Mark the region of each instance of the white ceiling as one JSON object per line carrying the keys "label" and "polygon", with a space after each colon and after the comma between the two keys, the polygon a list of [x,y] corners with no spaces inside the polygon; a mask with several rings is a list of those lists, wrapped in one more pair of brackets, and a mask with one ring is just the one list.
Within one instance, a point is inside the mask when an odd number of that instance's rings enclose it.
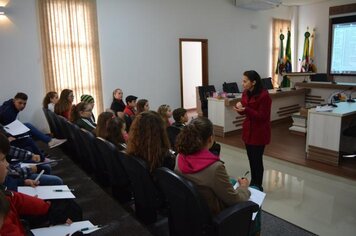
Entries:
{"label": "white ceiling", "polygon": [[286,6],[292,6],[299,5],[297,6],[303,5],[314,4],[316,3],[328,1],[329,0],[281,0],[282,4]]}

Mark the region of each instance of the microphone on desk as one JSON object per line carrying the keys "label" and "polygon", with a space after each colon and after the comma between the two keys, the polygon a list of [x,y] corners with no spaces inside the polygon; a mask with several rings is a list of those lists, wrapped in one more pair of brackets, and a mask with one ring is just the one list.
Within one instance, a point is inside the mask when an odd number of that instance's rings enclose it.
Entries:
{"label": "microphone on desk", "polygon": [[[352,103],[356,102],[354,101],[356,100],[352,99],[352,95],[354,91],[351,91],[349,94],[347,101],[347,102]],[[349,89],[351,90],[354,88],[352,87]]]}
{"label": "microphone on desk", "polygon": [[[328,99],[329,102],[328,105],[334,107],[339,107],[334,103],[335,101],[335,95],[340,94],[346,91],[354,89],[353,88],[353,86],[350,87],[346,89],[341,91],[337,91],[332,93],[331,94]],[[350,99],[352,100],[350,96],[348,100]]]}

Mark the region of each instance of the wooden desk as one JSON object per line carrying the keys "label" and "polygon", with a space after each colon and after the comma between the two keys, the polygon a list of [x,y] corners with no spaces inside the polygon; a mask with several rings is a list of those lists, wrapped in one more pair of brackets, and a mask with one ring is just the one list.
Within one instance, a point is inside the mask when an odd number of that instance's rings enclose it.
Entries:
{"label": "wooden desk", "polygon": [[328,100],[332,93],[339,91],[345,91],[346,95],[353,91],[355,95],[356,93],[355,94],[356,87],[356,83],[341,83],[333,84],[330,82],[310,82],[308,83],[296,83],[295,86],[297,88],[305,88],[310,90],[310,91],[306,96],[306,105],[314,105],[325,104],[329,102]]}
{"label": "wooden desk", "polygon": [[352,138],[346,137],[342,135],[343,130],[346,129],[352,120],[356,118],[356,103],[341,102],[336,104],[338,107],[334,108],[332,112],[316,112],[315,108],[309,110],[308,116],[307,139],[306,152],[307,150],[307,158],[336,166],[339,165],[341,152],[353,153],[355,147],[352,143]]}
{"label": "wooden desk", "polygon": [[[241,93],[235,98],[224,98],[220,99],[214,98],[208,98],[208,116],[214,125],[214,129],[215,135],[223,137],[228,133],[237,130],[242,129],[242,124],[245,118],[245,117],[238,114],[233,108],[236,103],[241,100]],[[302,89],[292,90],[289,89],[279,92],[275,90],[269,90],[272,101],[271,120],[273,121],[289,117],[294,113],[299,111],[300,107],[304,106],[305,102],[305,94],[310,90],[306,89]]]}

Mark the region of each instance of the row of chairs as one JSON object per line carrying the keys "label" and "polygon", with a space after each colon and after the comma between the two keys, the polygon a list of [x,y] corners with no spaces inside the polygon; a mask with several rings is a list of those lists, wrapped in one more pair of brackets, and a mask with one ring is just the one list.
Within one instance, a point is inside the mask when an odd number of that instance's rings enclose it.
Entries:
{"label": "row of chairs", "polygon": [[251,228],[252,221],[251,220],[253,212],[259,211],[258,205],[250,201],[235,205],[225,210],[215,217],[212,216],[205,202],[201,197],[195,185],[190,181],[166,168],[158,168],[151,174],[145,161],[136,157],[128,157],[125,153],[121,152],[111,143],[101,138],[97,138],[91,133],[83,130],[47,109],[43,109],[53,135],[58,138],[67,138],[68,140],[63,148],[66,153],[91,176],[95,178],[103,187],[111,187],[112,195],[122,203],[128,202],[133,196],[135,213],[136,216],[143,224],[150,225],[156,222],[159,217],[160,213],[168,212],[168,222],[170,235],[186,236],[193,235],[248,235]]}

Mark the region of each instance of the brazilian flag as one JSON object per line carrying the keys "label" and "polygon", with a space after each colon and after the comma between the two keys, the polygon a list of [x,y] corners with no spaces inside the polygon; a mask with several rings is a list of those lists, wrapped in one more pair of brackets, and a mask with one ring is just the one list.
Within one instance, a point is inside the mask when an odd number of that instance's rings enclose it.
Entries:
{"label": "brazilian flag", "polygon": [[[291,34],[290,29],[288,29],[287,38],[286,46],[285,57],[284,62],[285,60],[285,72],[288,73],[292,72],[291,55]],[[285,77],[284,75],[281,85],[281,87],[290,87],[290,82],[286,75]]]}

